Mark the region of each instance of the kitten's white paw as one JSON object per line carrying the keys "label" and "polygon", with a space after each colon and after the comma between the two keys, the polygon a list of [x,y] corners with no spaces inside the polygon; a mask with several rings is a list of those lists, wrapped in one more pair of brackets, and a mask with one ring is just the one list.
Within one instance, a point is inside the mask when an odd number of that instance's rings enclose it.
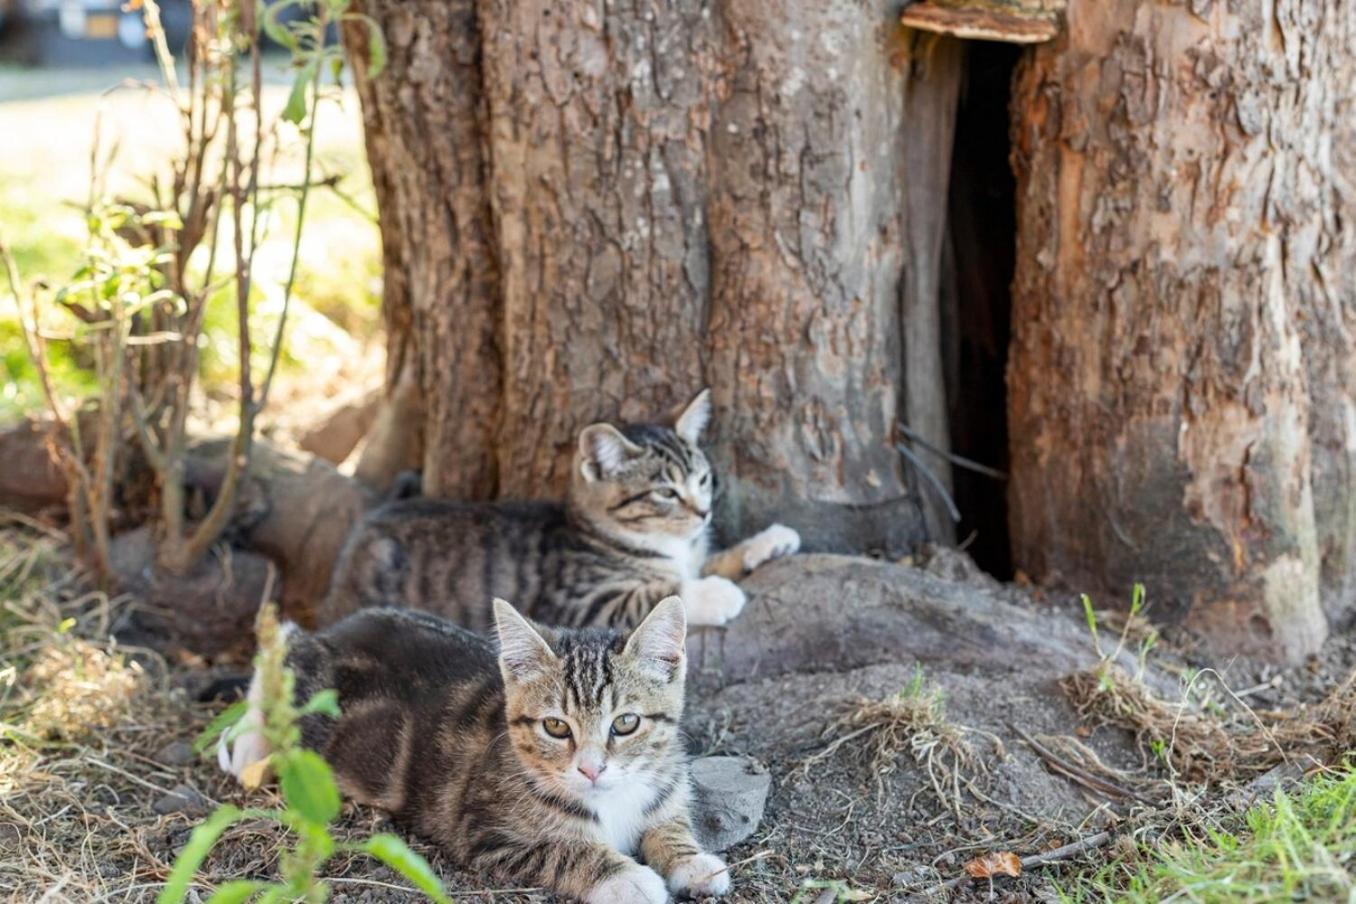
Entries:
{"label": "kitten's white paw", "polygon": [[688,622],[692,626],[718,626],[726,623],[738,615],[747,601],[744,591],[731,581],[720,576],[709,576],[685,585],[681,593]]}
{"label": "kitten's white paw", "polygon": [[653,869],[637,864],[626,869],[594,887],[585,898],[586,904],[664,904],[670,899],[663,879]]}
{"label": "kitten's white paw", "polygon": [[247,790],[252,790],[260,785],[263,777],[261,764],[267,761],[270,754],[270,747],[260,730],[249,730],[239,736],[228,746],[223,742],[218,751],[218,760],[223,769],[234,776]]}
{"label": "kitten's white paw", "polygon": [[668,882],[669,888],[675,895],[684,894],[695,896],[723,895],[729,891],[731,882],[729,872],[724,861],[715,855],[703,853],[680,862],[669,876]]}
{"label": "kitten's white paw", "polygon": [[751,571],[771,560],[793,554],[800,549],[800,537],[794,529],[780,524],[773,524],[744,543],[745,548],[743,563],[744,571]]}
{"label": "kitten's white paw", "polygon": [[263,763],[270,755],[269,745],[263,734],[263,714],[261,704],[261,691],[255,678],[251,683],[247,697],[247,708],[240,722],[241,732],[233,740],[228,740],[229,732],[224,732],[218,741],[217,757],[219,768],[232,775],[250,791],[260,784],[263,767],[256,764]]}

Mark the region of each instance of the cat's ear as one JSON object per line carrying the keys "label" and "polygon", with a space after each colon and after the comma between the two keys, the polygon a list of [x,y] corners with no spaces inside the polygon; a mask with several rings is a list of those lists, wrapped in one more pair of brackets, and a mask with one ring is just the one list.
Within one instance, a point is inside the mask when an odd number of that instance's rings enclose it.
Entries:
{"label": "cat's ear", "polygon": [[710,419],[711,412],[710,389],[703,389],[686,407],[678,416],[675,421],[674,430],[681,438],[690,443],[696,444]]}
{"label": "cat's ear", "polygon": [[665,682],[670,682],[683,675],[685,663],[686,618],[682,601],[677,595],[662,600],[631,634],[624,647],[624,655],[633,659],[643,668]]}
{"label": "cat's ear", "polygon": [[584,477],[590,481],[596,481],[616,473],[626,461],[641,454],[643,450],[625,438],[623,434],[610,424],[598,423],[584,428],[579,437],[579,467]]}
{"label": "cat's ear", "polygon": [[497,634],[499,639],[499,659],[501,670],[506,682],[527,680],[547,674],[556,664],[557,658],[547,643],[534,627],[507,602],[496,598],[493,603]]}

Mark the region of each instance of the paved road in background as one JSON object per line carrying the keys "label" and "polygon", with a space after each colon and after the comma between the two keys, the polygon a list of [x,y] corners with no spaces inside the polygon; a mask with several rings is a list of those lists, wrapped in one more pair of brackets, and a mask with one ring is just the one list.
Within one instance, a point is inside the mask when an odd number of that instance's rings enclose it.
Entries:
{"label": "paved road in background", "polygon": [[[0,64],[0,103],[43,99],[104,92],[122,83],[147,83],[158,86],[161,82],[158,66],[148,64],[123,64],[100,67],[23,67],[10,64]],[[265,54],[263,72],[265,83],[271,85],[289,84],[292,78],[284,55]]]}

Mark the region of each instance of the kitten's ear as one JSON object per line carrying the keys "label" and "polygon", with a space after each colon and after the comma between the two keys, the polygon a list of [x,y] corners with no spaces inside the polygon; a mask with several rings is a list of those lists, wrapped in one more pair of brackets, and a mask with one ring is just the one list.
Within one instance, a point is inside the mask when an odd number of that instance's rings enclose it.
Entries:
{"label": "kitten's ear", "polygon": [[624,649],[624,655],[633,658],[663,681],[670,682],[683,675],[685,664],[686,619],[682,601],[677,595],[662,600],[631,634]]}
{"label": "kitten's ear", "polygon": [[526,680],[546,674],[555,664],[557,659],[547,643],[534,627],[507,602],[496,598],[493,605],[500,650],[499,655],[500,667],[506,682]]}
{"label": "kitten's ear", "polygon": [[674,427],[675,432],[683,439],[690,443],[696,444],[710,419],[711,412],[710,389],[703,389],[686,407],[677,417]]}
{"label": "kitten's ear", "polygon": [[586,480],[594,481],[614,474],[629,459],[642,454],[641,448],[632,443],[618,430],[610,424],[598,423],[584,428],[579,437],[579,467]]}

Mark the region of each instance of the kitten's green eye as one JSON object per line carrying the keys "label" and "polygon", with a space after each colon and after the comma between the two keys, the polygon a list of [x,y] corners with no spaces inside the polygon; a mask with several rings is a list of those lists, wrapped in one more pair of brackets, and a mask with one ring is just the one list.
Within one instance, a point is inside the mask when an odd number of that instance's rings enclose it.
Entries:
{"label": "kitten's green eye", "polygon": [[544,729],[548,735],[554,738],[563,739],[570,737],[571,730],[568,724],[562,720],[554,718],[545,718],[542,723]]}
{"label": "kitten's green eye", "polygon": [[659,488],[653,491],[653,494],[658,498],[666,500],[674,500],[680,497],[677,491],[671,488],[666,487],[664,488]]}
{"label": "kitten's green eye", "polygon": [[613,721],[611,730],[614,735],[621,736],[628,735],[636,731],[640,723],[640,717],[635,714],[628,713],[619,716]]}

